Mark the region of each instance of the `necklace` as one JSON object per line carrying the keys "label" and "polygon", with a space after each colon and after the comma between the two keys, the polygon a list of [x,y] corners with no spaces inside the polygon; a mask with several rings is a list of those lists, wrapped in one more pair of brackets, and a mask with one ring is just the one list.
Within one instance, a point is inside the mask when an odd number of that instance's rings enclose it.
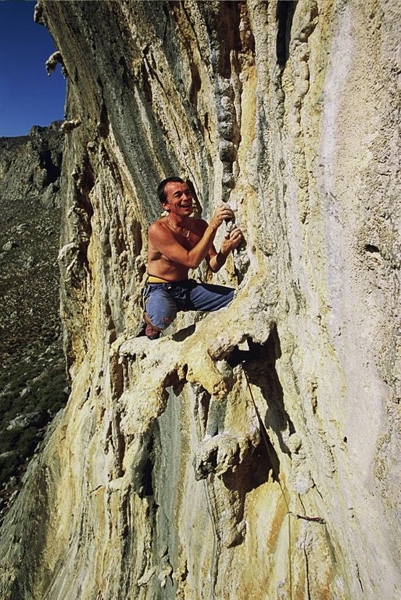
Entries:
{"label": "necklace", "polygon": [[178,227],[172,223],[169,216],[167,218],[168,225],[172,231],[176,231],[181,234],[181,235],[187,239],[189,239],[191,232],[191,230],[190,229],[182,228]]}

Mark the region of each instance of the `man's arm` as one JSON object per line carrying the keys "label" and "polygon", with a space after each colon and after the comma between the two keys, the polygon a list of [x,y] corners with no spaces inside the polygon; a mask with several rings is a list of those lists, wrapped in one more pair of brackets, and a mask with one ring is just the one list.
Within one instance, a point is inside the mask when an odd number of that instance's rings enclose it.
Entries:
{"label": "man's arm", "polygon": [[205,229],[202,236],[197,244],[189,251],[180,244],[177,241],[173,234],[160,221],[151,225],[149,229],[149,240],[158,251],[172,261],[192,269],[197,268],[208,253],[213,244],[214,238],[218,229],[225,219],[232,218],[232,211],[227,207],[221,205],[216,211],[209,224]]}
{"label": "man's arm", "polygon": [[226,235],[221,245],[220,251],[217,253],[213,246],[212,252],[209,252],[209,258],[207,258],[208,264],[211,271],[215,273],[220,270],[225,263],[228,256],[233,249],[239,246],[243,238],[241,230],[239,228],[235,228],[230,232]]}

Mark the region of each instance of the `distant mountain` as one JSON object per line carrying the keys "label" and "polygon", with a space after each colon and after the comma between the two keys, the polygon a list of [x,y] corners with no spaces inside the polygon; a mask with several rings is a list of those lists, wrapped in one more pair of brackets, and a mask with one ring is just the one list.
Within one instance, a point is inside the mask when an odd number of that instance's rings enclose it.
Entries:
{"label": "distant mountain", "polygon": [[59,273],[57,263],[60,222],[60,182],[63,136],[59,129],[60,123],[56,122],[47,128],[33,127],[28,136],[13,138],[0,138],[0,400],[0,520],[7,508],[10,498],[17,489],[27,464],[52,417],[65,403],[67,385],[59,316]]}

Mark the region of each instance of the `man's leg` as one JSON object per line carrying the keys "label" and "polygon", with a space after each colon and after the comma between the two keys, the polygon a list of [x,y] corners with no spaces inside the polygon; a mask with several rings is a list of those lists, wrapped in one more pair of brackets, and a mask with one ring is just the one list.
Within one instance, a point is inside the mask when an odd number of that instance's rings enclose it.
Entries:
{"label": "man's leg", "polygon": [[215,311],[228,305],[232,301],[235,289],[223,286],[203,283],[201,284],[196,284],[189,292],[189,304],[187,305],[190,310],[209,311]]}
{"label": "man's leg", "polygon": [[150,337],[158,337],[156,334],[168,327],[175,318],[177,313],[177,308],[176,303],[167,290],[165,284],[149,284],[144,288],[145,319],[150,327],[146,327],[146,334]]}

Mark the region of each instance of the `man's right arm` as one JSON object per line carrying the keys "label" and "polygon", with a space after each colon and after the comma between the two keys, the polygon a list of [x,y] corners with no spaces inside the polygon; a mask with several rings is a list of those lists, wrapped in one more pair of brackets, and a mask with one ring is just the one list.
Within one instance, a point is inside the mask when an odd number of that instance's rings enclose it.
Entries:
{"label": "man's right arm", "polygon": [[172,232],[159,221],[151,225],[149,229],[149,240],[158,251],[172,261],[191,269],[197,268],[208,253],[213,243],[217,230],[224,221],[232,217],[232,210],[225,206],[222,206],[217,209],[210,222],[205,229],[201,238],[197,244],[189,251],[178,243]]}
{"label": "man's right arm", "polygon": [[195,247],[188,251],[188,250],[178,243],[172,232],[170,232],[161,222],[156,222],[149,227],[149,241],[159,252],[170,260],[183,266],[190,269],[197,268],[206,256],[213,242],[217,230],[208,225],[203,235]]}

